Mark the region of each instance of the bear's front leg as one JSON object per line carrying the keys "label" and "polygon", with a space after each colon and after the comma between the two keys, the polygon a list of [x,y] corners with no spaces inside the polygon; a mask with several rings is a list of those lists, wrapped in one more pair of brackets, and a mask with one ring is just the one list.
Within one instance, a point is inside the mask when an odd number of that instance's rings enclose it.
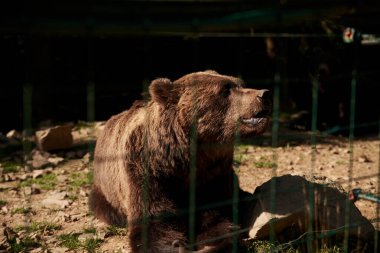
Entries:
{"label": "bear's front leg", "polygon": [[228,253],[232,252],[233,232],[239,229],[239,227],[223,216],[219,212],[214,210],[215,211],[207,211],[202,214],[201,227],[200,232],[196,239],[196,243],[197,247],[199,253]]}
{"label": "bear's front leg", "polygon": [[[139,252],[150,253],[178,253],[182,245],[185,245],[186,241],[186,238],[182,231],[181,226],[178,222],[171,222],[167,221],[148,221],[147,225],[139,224],[133,224],[129,226],[128,231],[129,242],[133,253]],[[178,245],[173,245],[173,242],[178,242]]]}

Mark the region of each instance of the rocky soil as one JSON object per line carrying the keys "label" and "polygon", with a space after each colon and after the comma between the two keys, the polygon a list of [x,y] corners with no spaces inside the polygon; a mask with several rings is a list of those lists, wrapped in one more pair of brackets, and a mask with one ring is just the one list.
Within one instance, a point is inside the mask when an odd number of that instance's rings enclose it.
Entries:
{"label": "rocky soil", "polygon": [[[0,237],[0,252],[128,252],[125,242],[126,229],[108,226],[95,219],[88,210],[87,201],[92,179],[92,153],[97,135],[102,128],[102,123],[96,124],[84,124],[73,128],[73,144],[71,148],[55,152],[43,152],[33,149],[33,142],[20,144],[17,134],[0,138],[1,159],[0,164],[0,222],[1,226]],[[275,176],[290,174],[304,176],[310,180],[331,185],[347,192],[354,188],[359,188],[368,193],[379,194],[379,153],[380,145],[378,136],[357,139],[351,144],[347,138],[332,136],[317,136],[315,145],[311,143],[311,135],[306,132],[294,132],[286,130],[279,132],[277,148],[272,148],[272,138],[270,132],[250,143],[242,143],[237,147],[235,157],[235,167],[240,179],[240,185],[245,191],[253,192],[255,188]],[[374,221],[379,217],[379,205],[367,200],[357,200],[356,205],[367,219]],[[373,222],[378,231],[380,223]]]}

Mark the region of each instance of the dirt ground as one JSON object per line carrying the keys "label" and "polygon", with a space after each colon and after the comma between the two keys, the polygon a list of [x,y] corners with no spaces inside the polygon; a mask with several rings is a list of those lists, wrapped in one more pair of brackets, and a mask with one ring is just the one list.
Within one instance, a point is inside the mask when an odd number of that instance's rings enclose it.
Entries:
{"label": "dirt ground", "polygon": [[[32,167],[30,162],[26,164],[19,160],[20,150],[0,160],[2,170],[0,182],[0,221],[2,228],[0,234],[0,252],[128,252],[125,242],[126,230],[105,225],[94,218],[88,210],[87,199],[90,188],[92,171],[91,151],[102,124],[98,124],[99,129],[89,125],[74,128],[73,134],[76,146],[72,149],[49,155],[51,162],[38,169]],[[238,173],[241,187],[246,191],[253,192],[255,188],[275,176],[290,174],[314,178],[321,182],[334,183],[347,191],[353,188],[360,188],[365,192],[377,194],[379,190],[379,167],[380,145],[378,136],[355,139],[351,146],[347,138],[332,136],[317,136],[315,149],[312,148],[310,132],[279,131],[277,147],[272,149],[272,135],[269,131],[249,144],[245,143],[237,147],[235,157],[235,166]],[[372,201],[360,200],[355,203],[365,217],[371,221],[379,216],[378,210],[379,206]],[[378,231],[380,224],[373,223]]]}

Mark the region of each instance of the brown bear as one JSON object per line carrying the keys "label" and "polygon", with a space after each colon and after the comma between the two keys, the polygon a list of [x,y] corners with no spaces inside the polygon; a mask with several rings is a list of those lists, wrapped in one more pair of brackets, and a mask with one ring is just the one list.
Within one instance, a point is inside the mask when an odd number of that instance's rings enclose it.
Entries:
{"label": "brown bear", "polygon": [[[264,132],[268,124],[271,107],[271,98],[268,91],[244,88],[242,79],[219,74],[213,70],[188,74],[175,81],[163,78],[153,80],[149,87],[150,100],[135,102],[131,108],[111,118],[107,123],[96,144],[94,159],[94,183],[89,202],[91,209],[97,218],[109,224],[128,226],[128,240],[133,252],[185,252],[189,249],[198,252],[231,252],[233,243],[233,232],[239,228],[239,219],[233,223],[233,197],[243,198],[247,193],[235,188],[237,180],[233,170],[233,149],[237,137],[242,138],[254,136]],[[244,206],[239,205],[242,214]]]}

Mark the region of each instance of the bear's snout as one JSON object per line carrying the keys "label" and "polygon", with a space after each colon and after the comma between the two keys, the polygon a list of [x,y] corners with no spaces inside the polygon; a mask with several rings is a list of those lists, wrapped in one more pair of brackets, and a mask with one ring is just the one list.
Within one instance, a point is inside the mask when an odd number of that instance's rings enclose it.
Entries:
{"label": "bear's snout", "polygon": [[262,104],[264,108],[271,108],[272,104],[272,97],[273,97],[271,92],[270,91],[266,89],[261,89],[263,90],[258,90],[256,99]]}

